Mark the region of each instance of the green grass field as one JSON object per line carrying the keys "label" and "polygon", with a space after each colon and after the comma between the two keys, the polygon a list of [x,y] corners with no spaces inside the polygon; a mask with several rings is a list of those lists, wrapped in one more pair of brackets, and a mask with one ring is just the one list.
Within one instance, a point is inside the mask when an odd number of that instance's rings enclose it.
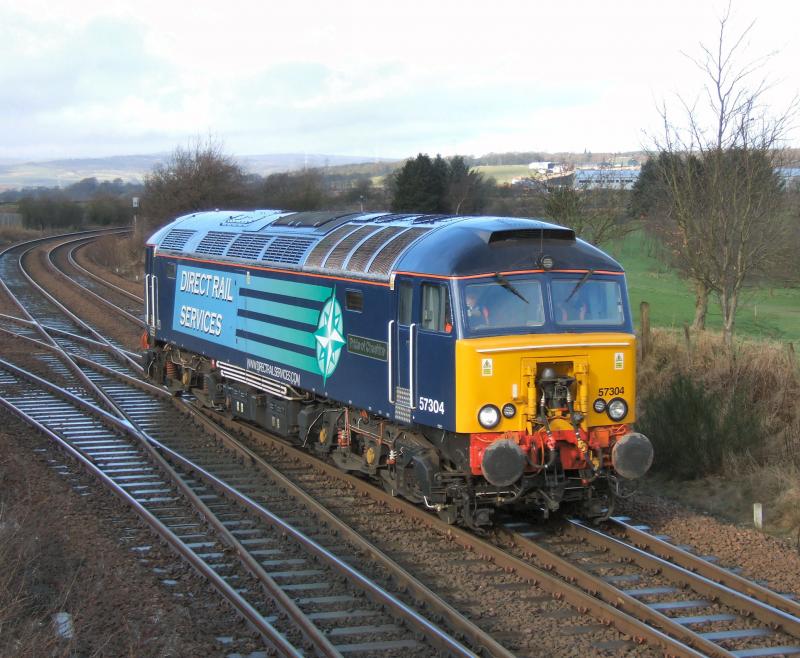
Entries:
{"label": "green grass field", "polygon": [[[640,232],[636,232],[617,242],[606,246],[606,250],[621,262],[626,271],[631,305],[637,326],[640,302],[646,301],[650,304],[652,326],[681,328],[685,322],[691,324],[694,314],[694,296],[690,285],[656,257],[655,243]],[[749,289],[744,292],[737,314],[736,335],[741,336],[775,339],[794,342],[800,340],[800,288],[773,288],[765,287],[758,289]],[[717,299],[711,298],[707,323],[710,329],[721,329],[721,313]]]}
{"label": "green grass field", "polygon": [[485,165],[473,167],[480,173],[486,178],[494,178],[498,184],[510,184],[512,179],[528,177],[531,173],[526,164],[520,165]]}

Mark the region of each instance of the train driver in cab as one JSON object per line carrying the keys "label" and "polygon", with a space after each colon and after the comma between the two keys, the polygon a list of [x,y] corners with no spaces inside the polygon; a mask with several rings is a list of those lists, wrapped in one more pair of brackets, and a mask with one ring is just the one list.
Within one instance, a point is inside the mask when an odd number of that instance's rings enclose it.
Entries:
{"label": "train driver in cab", "polygon": [[465,295],[465,299],[467,306],[467,315],[470,328],[473,329],[478,327],[485,326],[489,324],[490,313],[488,307],[479,301],[478,295],[473,288],[468,288]]}

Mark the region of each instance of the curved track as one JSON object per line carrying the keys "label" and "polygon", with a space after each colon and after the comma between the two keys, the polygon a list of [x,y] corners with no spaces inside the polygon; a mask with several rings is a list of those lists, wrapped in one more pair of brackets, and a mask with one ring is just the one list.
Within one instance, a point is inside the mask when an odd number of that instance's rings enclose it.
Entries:
{"label": "curved track", "polygon": [[[110,373],[138,374],[136,363],[122,352],[114,351],[122,365],[96,363],[115,347],[103,343],[86,325],[37,289],[22,267],[20,255],[28,248],[19,247],[4,253],[2,272],[21,308],[33,307],[30,320],[17,323],[19,335],[32,342],[34,332],[42,337],[28,355],[40,361],[49,378],[60,378],[69,385],[72,373],[81,373],[81,386],[57,386],[9,363],[3,363],[5,388],[2,393],[5,406],[52,437],[72,456],[79,459],[119,496],[124,498],[161,537],[189,561],[260,632],[267,644],[283,655],[298,655],[309,650],[320,655],[369,654],[388,651],[422,655],[438,654],[473,655],[465,647],[370,580],[348,566],[288,522],[255,505],[243,511],[238,507],[249,499],[239,490],[231,488],[209,470],[220,457],[196,442],[197,436],[174,414],[157,409],[165,402],[133,387],[121,385],[87,364]],[[192,445],[197,463],[160,443],[153,433]],[[53,341],[42,327],[56,325],[59,337]],[[242,587],[248,575],[259,587]],[[91,402],[94,397],[106,410]]]}

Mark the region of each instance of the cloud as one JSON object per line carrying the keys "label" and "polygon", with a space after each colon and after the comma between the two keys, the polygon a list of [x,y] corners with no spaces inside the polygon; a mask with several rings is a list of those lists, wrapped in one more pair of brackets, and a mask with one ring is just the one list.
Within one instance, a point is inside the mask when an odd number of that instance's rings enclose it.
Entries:
{"label": "cloud", "polygon": [[[169,150],[193,135],[213,133],[234,153],[297,151],[402,156],[418,151],[561,150],[627,150],[642,144],[642,129],[657,123],[656,102],[679,90],[692,96],[699,87],[699,74],[680,51],[692,52],[715,31],[715,8],[682,0],[666,4],[622,0],[612,5],[580,0],[549,4],[507,0],[485,3],[422,0],[280,3],[228,0],[224,3],[188,3],[165,0],[92,0],[52,3],[36,0],[4,8],[0,0],[0,123],[4,131],[0,156],[39,158]],[[764,0],[752,45],[755,55],[783,46],[772,73],[788,82],[790,96],[798,81],[791,64],[800,54],[793,27],[800,11],[794,3]]]}

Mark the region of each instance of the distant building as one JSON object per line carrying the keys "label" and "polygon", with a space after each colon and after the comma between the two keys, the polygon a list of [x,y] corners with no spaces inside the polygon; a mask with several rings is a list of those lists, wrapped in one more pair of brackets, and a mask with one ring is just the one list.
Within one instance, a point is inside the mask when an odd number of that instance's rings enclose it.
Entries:
{"label": "distant building", "polygon": [[575,171],[574,186],[575,189],[599,189],[603,188],[618,189],[624,189],[628,190],[632,189],[640,174],[641,170],[639,167],[612,167],[608,168],[580,168]]}
{"label": "distant building", "polygon": [[553,174],[559,174],[563,172],[564,166],[558,163],[547,161],[542,161],[540,162],[532,162],[527,166],[531,172],[542,175]]}
{"label": "distant building", "polygon": [[616,156],[611,158],[610,166],[615,167],[639,167],[641,163],[637,159],[626,156]]}
{"label": "distant building", "polygon": [[0,226],[22,226],[22,216],[20,213],[0,212]]}
{"label": "distant building", "polygon": [[792,190],[800,189],[800,167],[793,166],[795,167],[779,167],[775,169],[776,173],[781,177],[787,189],[794,189]]}

